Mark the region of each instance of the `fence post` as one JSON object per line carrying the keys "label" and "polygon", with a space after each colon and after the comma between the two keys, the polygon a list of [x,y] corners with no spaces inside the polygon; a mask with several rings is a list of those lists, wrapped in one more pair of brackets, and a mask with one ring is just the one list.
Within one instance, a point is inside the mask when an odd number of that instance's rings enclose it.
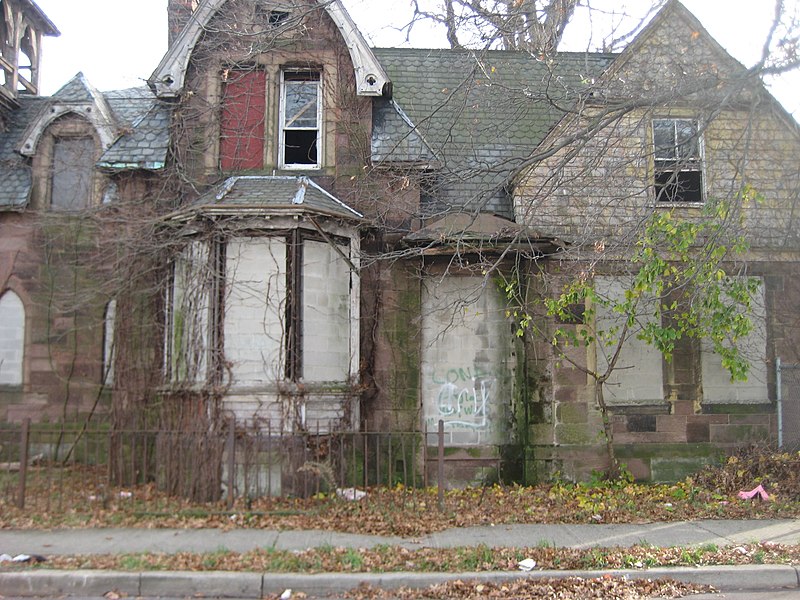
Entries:
{"label": "fence post", "polygon": [[438,478],[438,504],[440,512],[444,510],[444,422],[441,418],[438,423],[438,456],[437,460]]}
{"label": "fence post", "polygon": [[776,397],[777,411],[778,445],[779,449],[783,447],[783,405],[782,384],[781,357],[776,357]]}
{"label": "fence post", "polygon": [[235,418],[231,417],[228,422],[227,450],[228,460],[228,492],[226,501],[228,510],[233,509],[235,489]]}
{"label": "fence post", "polygon": [[27,418],[23,421],[20,436],[20,463],[19,472],[18,493],[17,506],[21,509],[25,508],[26,486],[28,459],[30,428],[31,418]]}

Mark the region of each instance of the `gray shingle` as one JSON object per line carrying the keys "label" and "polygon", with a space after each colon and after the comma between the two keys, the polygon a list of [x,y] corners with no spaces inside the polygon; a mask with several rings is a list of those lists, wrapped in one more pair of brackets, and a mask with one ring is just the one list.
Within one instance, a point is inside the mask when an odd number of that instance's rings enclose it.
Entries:
{"label": "gray shingle", "polygon": [[361,220],[362,215],[333,196],[307,177],[301,176],[235,176],[227,179],[204,194],[199,199],[177,214],[182,215],[218,209],[232,213],[255,209],[279,212],[290,212],[313,213],[352,220]]}
{"label": "gray shingle", "polygon": [[0,135],[0,183],[0,211],[7,210],[20,210],[26,207],[30,196],[32,180],[31,169],[29,161],[17,152],[17,147],[29,124],[46,104],[47,99],[39,97],[23,97],[19,99],[20,107],[10,114],[8,124],[8,130]]}
{"label": "gray shingle", "polygon": [[[510,217],[513,210],[506,185],[517,170],[569,108],[573,106],[579,93],[610,64],[615,56],[606,54],[562,53],[551,63],[521,52],[379,48],[373,50],[393,81],[394,99],[438,159],[440,167],[430,181],[425,200],[427,210],[432,215],[457,210],[492,212]],[[374,112],[373,161],[387,163],[405,163],[412,153],[404,141],[410,135],[385,116],[386,108]]]}
{"label": "gray shingle", "polygon": [[129,119],[133,117],[128,132],[119,138],[103,155],[98,163],[101,167],[113,169],[145,169],[156,170],[164,167],[169,147],[169,127],[171,115],[170,107],[162,103],[151,95],[149,98],[116,98],[109,103],[116,112],[117,108]]}

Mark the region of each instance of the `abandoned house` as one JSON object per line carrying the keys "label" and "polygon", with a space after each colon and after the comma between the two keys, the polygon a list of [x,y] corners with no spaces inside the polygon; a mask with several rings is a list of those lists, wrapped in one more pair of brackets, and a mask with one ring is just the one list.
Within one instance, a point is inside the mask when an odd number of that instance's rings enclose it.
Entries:
{"label": "abandoned house", "polygon": [[[514,278],[526,298],[556,297],[571,277],[590,277],[605,295],[625,295],[624,277],[637,229],[650,214],[668,212],[680,219],[702,219],[704,205],[723,198],[736,204],[737,231],[747,239],[747,253],[728,264],[728,275],[758,279],[749,312],[753,330],[737,341],[751,363],[747,381],[732,382],[720,358],[703,339],[678,339],[671,361],[637,335],[630,335],[605,386],[618,456],[639,479],[674,480],[733,447],[754,442],[800,442],[800,427],[778,427],[800,417],[780,404],[779,362],[800,363],[800,241],[798,232],[800,129],[754,75],[730,56],[677,0],[671,0],[620,54],[563,52],[547,58],[524,52],[370,48],[338,0],[169,0],[169,49],[144,87],[100,93],[79,73],[50,98],[37,95],[41,37],[59,32],[31,0],[0,0],[3,9],[0,126],[0,421],[108,421],[113,427],[190,427],[214,418],[234,419],[243,430],[433,432],[443,420],[451,480],[474,481],[491,477],[530,482],[557,472],[578,478],[604,466],[601,416],[586,368],[610,360],[597,342],[578,347],[563,361],[550,341],[558,319],[536,315],[538,336],[523,335],[505,283]],[[614,316],[597,309],[591,319],[611,321]],[[757,191],[758,200],[748,201],[742,189]]]}

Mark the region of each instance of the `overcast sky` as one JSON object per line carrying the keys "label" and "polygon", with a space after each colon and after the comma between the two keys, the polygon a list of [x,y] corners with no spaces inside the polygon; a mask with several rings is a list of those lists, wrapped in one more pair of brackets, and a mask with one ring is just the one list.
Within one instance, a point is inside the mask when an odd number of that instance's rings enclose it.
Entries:
{"label": "overcast sky", "polygon": [[[94,86],[102,90],[142,85],[157,65],[166,50],[166,0],[35,0],[61,31],[61,37],[46,39],[43,53],[42,94],[52,94],[79,71],[83,71]],[[763,41],[770,24],[773,8],[773,0],[684,0],[684,4],[697,16],[711,34],[737,59],[749,67],[758,59]],[[411,18],[407,0],[343,0],[368,42],[376,46],[412,45],[419,47],[444,46],[444,34],[418,26],[409,43],[399,28]],[[595,49],[603,42],[596,16],[592,28],[583,17],[575,19],[565,40],[564,49],[573,50]],[[800,72],[771,83],[773,92],[796,118],[800,118]],[[617,9],[627,3],[630,12],[643,15],[648,4],[645,0],[592,0],[593,7],[605,5]],[[798,10],[799,0],[785,0],[792,10]]]}

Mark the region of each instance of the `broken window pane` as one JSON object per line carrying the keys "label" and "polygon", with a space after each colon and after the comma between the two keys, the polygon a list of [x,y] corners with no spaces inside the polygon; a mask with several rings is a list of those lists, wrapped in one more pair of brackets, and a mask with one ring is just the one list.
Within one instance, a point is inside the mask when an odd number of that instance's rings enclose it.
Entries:
{"label": "broken window pane", "polygon": [[318,153],[320,130],[320,75],[315,72],[286,72],[283,74],[281,132],[282,137],[281,160],[282,166],[309,165],[313,167],[319,166],[319,157]]}
{"label": "broken window pane", "polygon": [[696,121],[685,119],[655,119],[653,123],[653,135],[655,160],[654,183],[656,198],[658,202],[678,202],[697,203],[703,201],[703,175],[701,151],[701,145],[699,141],[699,129]]}

